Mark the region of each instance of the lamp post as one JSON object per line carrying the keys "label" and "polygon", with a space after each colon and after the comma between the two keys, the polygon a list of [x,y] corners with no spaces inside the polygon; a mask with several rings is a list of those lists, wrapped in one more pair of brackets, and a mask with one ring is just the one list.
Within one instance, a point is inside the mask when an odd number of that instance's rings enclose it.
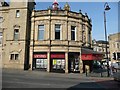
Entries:
{"label": "lamp post", "polygon": [[110,10],[110,8],[107,2],[104,4],[104,23],[105,35],[106,47],[105,46],[106,52],[106,56],[107,68],[107,76],[109,77],[110,76],[109,69],[109,61],[108,56],[107,43],[107,37],[106,24],[106,11]]}

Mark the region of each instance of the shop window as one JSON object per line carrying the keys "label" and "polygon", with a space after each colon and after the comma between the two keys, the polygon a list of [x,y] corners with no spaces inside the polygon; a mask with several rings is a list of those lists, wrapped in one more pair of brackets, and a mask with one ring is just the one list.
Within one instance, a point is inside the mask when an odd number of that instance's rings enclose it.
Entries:
{"label": "shop window", "polygon": [[16,10],[16,17],[20,17],[20,10]]}
{"label": "shop window", "polygon": [[36,69],[47,69],[47,59],[36,59]]}
{"label": "shop window", "polygon": [[14,32],[14,39],[16,42],[19,38],[19,29],[15,29]]}
{"label": "shop window", "polygon": [[60,40],[60,29],[61,25],[59,24],[55,24],[55,40]]}
{"label": "shop window", "polygon": [[71,40],[75,40],[76,34],[76,26],[71,26]]}
{"label": "shop window", "polygon": [[53,69],[56,70],[64,70],[65,68],[65,60],[63,59],[53,59],[52,61]]}
{"label": "shop window", "polygon": [[10,54],[10,60],[18,60],[19,54]]}
{"label": "shop window", "polygon": [[38,40],[44,40],[44,25],[39,25],[38,28]]}

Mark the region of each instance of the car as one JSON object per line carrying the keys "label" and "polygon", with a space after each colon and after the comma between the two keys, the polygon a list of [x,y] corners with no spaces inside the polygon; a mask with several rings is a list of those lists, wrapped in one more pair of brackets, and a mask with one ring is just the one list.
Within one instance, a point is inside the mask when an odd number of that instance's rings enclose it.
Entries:
{"label": "car", "polygon": [[116,70],[119,72],[115,72],[113,75],[113,77],[115,81],[119,81],[120,83],[120,70]]}

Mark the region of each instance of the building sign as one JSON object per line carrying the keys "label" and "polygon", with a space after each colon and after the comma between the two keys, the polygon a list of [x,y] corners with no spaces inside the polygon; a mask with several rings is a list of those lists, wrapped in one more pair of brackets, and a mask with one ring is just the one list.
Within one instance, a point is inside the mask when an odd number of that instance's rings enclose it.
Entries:
{"label": "building sign", "polygon": [[93,54],[95,55],[89,54],[82,54],[81,59],[84,60],[102,60],[103,59],[103,55],[101,54]]}
{"label": "building sign", "polygon": [[65,54],[63,53],[58,54],[60,53],[56,54],[51,54],[51,58],[65,58]]}
{"label": "building sign", "polygon": [[47,54],[34,54],[34,58],[47,58]]}

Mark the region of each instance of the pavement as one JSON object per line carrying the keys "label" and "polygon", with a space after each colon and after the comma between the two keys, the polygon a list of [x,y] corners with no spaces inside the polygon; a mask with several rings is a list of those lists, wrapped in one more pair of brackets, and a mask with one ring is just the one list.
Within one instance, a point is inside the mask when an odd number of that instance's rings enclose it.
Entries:
{"label": "pavement", "polygon": [[93,77],[87,76],[87,78],[85,74],[75,73],[71,73],[67,74],[63,73],[50,73],[42,71],[32,71],[28,70],[28,71],[21,70],[7,69],[3,69],[2,72],[2,86],[3,90],[9,89],[14,90],[16,88],[21,90],[21,88],[27,90],[25,89],[30,89],[28,90],[35,88],[35,89],[42,88],[54,88],[54,89],[56,88],[61,89],[59,88],[71,90],[72,89],[81,89],[79,88],[86,89],[100,89],[105,90],[114,89],[119,90],[120,88],[120,83],[115,81],[114,80],[112,77],[97,77],[91,76]]}

